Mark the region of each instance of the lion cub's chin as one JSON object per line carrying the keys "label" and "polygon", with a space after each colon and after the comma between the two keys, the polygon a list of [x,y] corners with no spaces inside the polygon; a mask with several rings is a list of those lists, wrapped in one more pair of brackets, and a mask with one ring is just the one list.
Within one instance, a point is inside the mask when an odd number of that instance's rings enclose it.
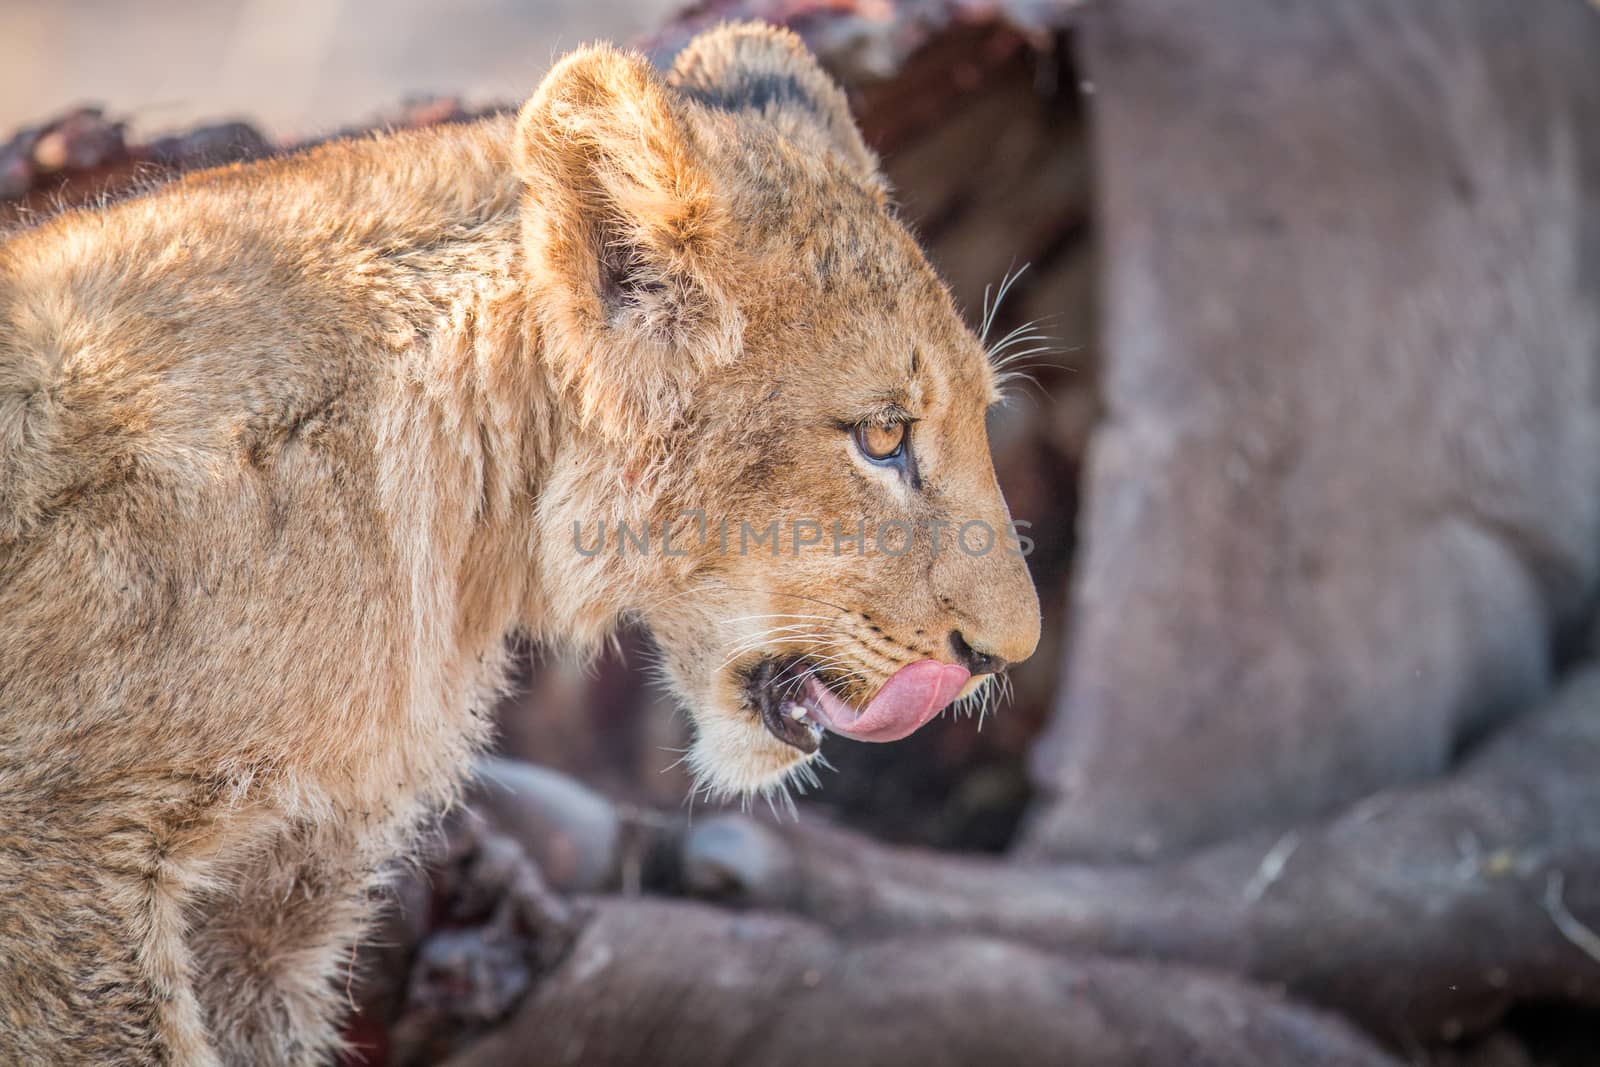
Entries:
{"label": "lion cub's chin", "polygon": [[712,709],[695,716],[695,737],[688,756],[688,763],[699,787],[714,796],[725,797],[778,791],[792,777],[806,777],[814,774],[807,765],[815,758],[773,737],[752,715]]}

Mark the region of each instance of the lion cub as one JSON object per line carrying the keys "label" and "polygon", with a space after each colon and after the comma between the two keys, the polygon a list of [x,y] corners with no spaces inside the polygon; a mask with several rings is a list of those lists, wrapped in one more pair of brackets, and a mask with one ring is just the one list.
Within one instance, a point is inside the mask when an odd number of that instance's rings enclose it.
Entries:
{"label": "lion cub", "polygon": [[698,37],[662,76],[640,56],[596,46],[562,60],[517,117],[328,145],[276,161],[204,172],[103,210],[70,212],[0,243],[0,1062],[297,1064],[328,1059],[337,1044],[344,972],[389,860],[404,852],[420,821],[449,801],[471,754],[484,744],[509,632],[589,646],[626,613],[650,625],[696,730],[694,765],[714,790],[763,790],[806,768],[826,730],[881,741],[901,736],[1034,649],[1038,606],[993,475],[984,429],[996,372],[886,200],[884,183],[837,90],[789,33],[737,25]]}

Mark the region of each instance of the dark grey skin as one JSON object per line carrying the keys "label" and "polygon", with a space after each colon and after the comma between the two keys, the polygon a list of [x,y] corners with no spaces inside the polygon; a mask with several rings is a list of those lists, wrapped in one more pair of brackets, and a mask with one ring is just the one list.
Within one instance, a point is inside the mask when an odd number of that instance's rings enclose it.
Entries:
{"label": "dark grey skin", "polygon": [[1563,650],[1594,600],[1600,519],[1600,12],[1578,0],[1466,0],[1439,5],[1347,0],[1217,4],[1207,0],[1119,0],[1088,13],[1079,40],[1092,95],[1102,237],[1106,418],[1092,445],[1064,690],[1033,770],[1046,799],[1023,851],[1033,855],[1111,858],[1168,855],[1256,826],[1295,824],[1386,786],[1439,774],[1458,750],[1548,692]]}

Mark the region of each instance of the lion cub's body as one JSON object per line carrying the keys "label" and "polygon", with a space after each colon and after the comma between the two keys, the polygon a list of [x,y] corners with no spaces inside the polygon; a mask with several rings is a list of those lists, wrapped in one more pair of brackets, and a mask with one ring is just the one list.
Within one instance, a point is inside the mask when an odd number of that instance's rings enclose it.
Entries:
{"label": "lion cub's body", "polygon": [[[239,988],[206,973],[274,944],[244,966],[291,971],[318,997],[360,917],[371,874],[418,812],[443,800],[482,729],[473,707],[493,678],[502,636],[517,618],[526,568],[497,565],[517,530],[520,487],[541,462],[541,388],[531,370],[513,276],[520,187],[505,163],[511,119],[328,147],[298,160],[192,178],[106,212],[67,215],[0,247],[0,914],[0,1044],[27,1060],[67,1050],[87,1063],[155,1053],[166,1039],[201,1032],[188,989]],[[340,907],[309,909],[304,944],[249,924],[293,925],[276,903],[311,895]],[[284,1038],[316,1045],[328,1034],[256,1033],[229,1047]]]}
{"label": "lion cub's body", "polygon": [[[482,710],[498,679],[508,631],[592,643],[625,611],[650,624],[697,730],[694,766],[714,788],[766,789],[812,756],[765,726],[748,693],[753,663],[829,650],[826,682],[841,699],[864,702],[902,667],[931,657],[986,675],[1030,653],[1038,637],[1037,603],[1021,559],[933,553],[732,555],[704,543],[681,556],[578,553],[571,530],[608,519],[646,527],[698,507],[734,519],[1005,525],[983,429],[996,375],[915,244],[886,205],[881,180],[838,92],[790,34],[732,26],[698,37],[664,78],[639,57],[594,47],[559,63],[518,117],[329,146],[277,162],[201,174],[99,212],[67,213],[0,245],[0,1062],[301,1063],[325,1058],[335,1043],[345,970],[385,862],[402,852],[420,819],[446,801],[487,729]],[[914,436],[914,463],[876,464],[853,447],[852,428],[887,419]]]}

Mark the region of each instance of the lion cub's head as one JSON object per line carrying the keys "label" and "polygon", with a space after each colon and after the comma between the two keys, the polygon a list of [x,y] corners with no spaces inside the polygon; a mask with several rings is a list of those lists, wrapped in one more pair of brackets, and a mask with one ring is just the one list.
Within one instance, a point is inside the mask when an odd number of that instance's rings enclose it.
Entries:
{"label": "lion cub's head", "polygon": [[640,57],[600,47],[570,55],[551,72],[518,120],[516,162],[525,181],[524,239],[544,357],[570,404],[570,442],[540,500],[545,587],[560,589],[576,629],[623,609],[644,619],[663,651],[667,676],[695,719],[693,767],[713,789],[762,790],[813,758],[826,731],[871,741],[898,739],[1032,653],[1039,635],[1038,603],[990,461],[984,418],[997,397],[997,373],[887,200],[884,180],[849,116],[843,96],[792,34],[758,26],[727,26],[696,38],[663,78]]}

